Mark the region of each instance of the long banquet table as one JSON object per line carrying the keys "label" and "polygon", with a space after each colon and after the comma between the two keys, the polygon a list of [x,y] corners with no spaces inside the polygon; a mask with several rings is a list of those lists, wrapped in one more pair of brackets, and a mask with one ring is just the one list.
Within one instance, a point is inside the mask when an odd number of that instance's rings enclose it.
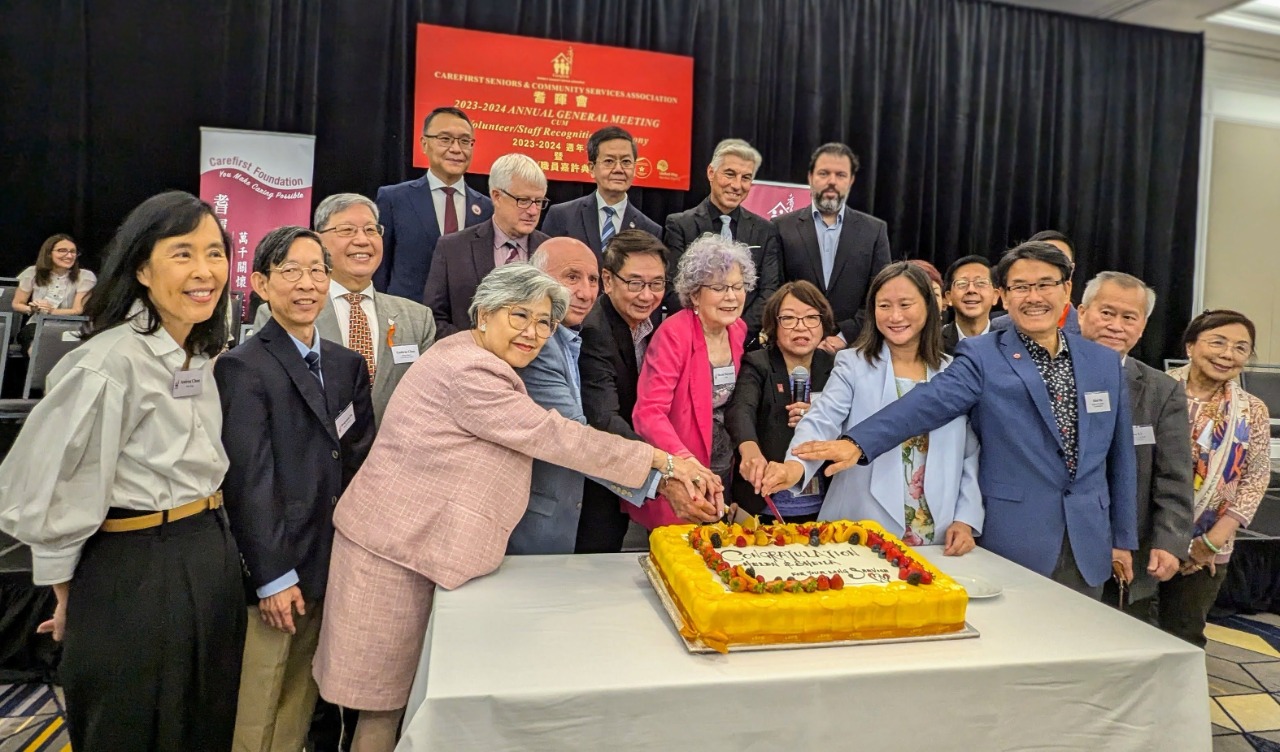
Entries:
{"label": "long banquet table", "polygon": [[1204,652],[981,549],[961,558],[942,558],[939,549],[924,549],[925,556],[948,573],[979,576],[1004,587],[996,598],[970,601],[968,622],[982,634],[977,639],[705,655],[688,653],[633,554],[508,557],[498,572],[452,591],[438,590],[398,752],[461,752],[688,749],[703,752],[822,748],[833,743],[847,749],[993,750],[1211,750],[1211,736]]}

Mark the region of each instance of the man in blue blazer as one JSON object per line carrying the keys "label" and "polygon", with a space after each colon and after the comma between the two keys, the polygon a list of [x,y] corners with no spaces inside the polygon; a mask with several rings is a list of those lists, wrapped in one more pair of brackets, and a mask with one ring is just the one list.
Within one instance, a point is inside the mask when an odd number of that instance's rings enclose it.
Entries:
{"label": "man in blue blazer", "polygon": [[[1043,242],[1028,242],[1004,255],[993,275],[1016,327],[992,335],[961,340],[951,367],[860,423],[836,441],[812,442],[792,449],[799,459],[833,459],[828,475],[895,449],[905,440],[966,414],[982,445],[978,483],[987,509],[981,546],[1092,597],[1099,597],[1115,561],[1132,580],[1132,551],[1137,548],[1136,469],[1129,398],[1124,370],[1116,352],[1059,328],[1057,323],[1070,292],[1070,261],[1057,249]],[[776,487],[785,470],[771,466],[766,491]]]}
{"label": "man in blue blazer", "polygon": [[384,228],[384,259],[373,278],[374,286],[378,291],[421,302],[436,243],[442,236],[486,221],[492,216],[493,206],[489,198],[466,185],[463,178],[470,165],[475,141],[472,126],[465,112],[453,107],[439,107],[425,117],[420,144],[430,164],[428,172],[418,179],[379,188],[375,199]]}
{"label": "man in blue blazer", "polygon": [[227,515],[243,560],[250,615],[246,639],[234,741],[236,749],[302,749],[318,694],[310,667],[318,640],[334,530],[332,519],[334,506],[368,454],[375,432],[368,369],[360,354],[321,337],[313,322],[327,303],[329,254],[322,248],[319,235],[302,227],[284,227],[268,233],[256,250],[252,280],[255,291],[270,303],[272,317],[256,335],[218,359],[214,372],[224,414],[222,440],[230,463],[223,486]]}
{"label": "man in blue blazer", "polygon": [[602,256],[604,244],[620,231],[637,228],[660,238],[662,230],[659,225],[639,211],[629,200],[627,194],[634,180],[638,151],[633,137],[628,131],[616,126],[608,126],[593,133],[587,141],[586,150],[588,165],[597,186],[597,190],[587,196],[549,207],[541,230],[550,237],[566,236],[578,239],[590,247],[599,260]]}
{"label": "man in blue blazer", "polygon": [[[1044,242],[1056,248],[1066,255],[1073,274],[1075,266],[1074,255],[1075,251],[1068,237],[1059,231],[1050,229],[1038,232],[1031,237],[1027,242]],[[1081,334],[1081,327],[1079,321],[1077,309],[1071,304],[1068,295],[1068,299],[1060,316],[1059,325],[1065,332],[1073,334]],[[990,320],[990,331],[1001,331],[1012,327],[1012,320],[1007,317],[997,317]]]}

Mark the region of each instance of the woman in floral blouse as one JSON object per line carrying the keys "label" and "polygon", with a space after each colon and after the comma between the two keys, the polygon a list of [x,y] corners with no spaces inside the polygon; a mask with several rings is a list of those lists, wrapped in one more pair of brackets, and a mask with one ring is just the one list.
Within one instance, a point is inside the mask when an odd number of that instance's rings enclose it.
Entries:
{"label": "woman in floral blouse", "polygon": [[1193,538],[1187,558],[1178,574],[1161,585],[1159,596],[1160,619],[1176,635],[1203,648],[1205,620],[1225,577],[1238,527],[1250,525],[1266,489],[1270,472],[1270,431],[1268,410],[1262,401],[1242,389],[1236,380],[1253,351],[1256,332],[1253,322],[1241,313],[1227,310],[1209,310],[1194,318],[1182,336],[1190,363],[1168,373],[1185,384],[1188,400],[1195,495]]}

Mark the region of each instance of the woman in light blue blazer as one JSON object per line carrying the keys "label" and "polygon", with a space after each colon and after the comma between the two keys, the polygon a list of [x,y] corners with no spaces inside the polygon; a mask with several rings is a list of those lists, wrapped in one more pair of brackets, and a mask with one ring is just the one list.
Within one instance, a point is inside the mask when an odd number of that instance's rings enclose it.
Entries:
{"label": "woman in light blue blazer", "polygon": [[[808,483],[824,463],[806,455],[805,442],[834,440],[915,386],[934,377],[951,361],[942,351],[940,315],[925,273],[905,261],[887,265],[871,283],[864,326],[854,346],[839,353],[824,391],[798,425],[782,468],[789,483]],[[984,509],[978,485],[978,442],[965,417],[959,417],[935,430],[902,443],[900,451],[886,453],[868,465],[858,465],[834,475],[818,519],[874,520],[910,545],[945,545],[945,555],[960,555],[971,550],[984,522]]]}

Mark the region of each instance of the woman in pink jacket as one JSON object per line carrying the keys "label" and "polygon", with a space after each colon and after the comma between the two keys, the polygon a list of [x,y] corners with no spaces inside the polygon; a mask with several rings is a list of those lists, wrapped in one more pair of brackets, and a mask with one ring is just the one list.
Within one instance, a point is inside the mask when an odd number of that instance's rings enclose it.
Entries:
{"label": "woman in pink jacket", "polygon": [[[727,499],[734,460],[732,442],[725,426],[725,407],[734,392],[747,326],[741,317],[747,295],[754,287],[758,276],[747,246],[708,232],[690,244],[680,259],[673,285],[685,309],[666,319],[654,334],[645,355],[638,382],[638,395],[633,414],[634,429],[645,441],[681,457],[694,459],[722,477]],[[633,520],[650,530],[660,526],[681,523],[666,498],[658,497],[638,508],[626,503],[622,505]]]}

